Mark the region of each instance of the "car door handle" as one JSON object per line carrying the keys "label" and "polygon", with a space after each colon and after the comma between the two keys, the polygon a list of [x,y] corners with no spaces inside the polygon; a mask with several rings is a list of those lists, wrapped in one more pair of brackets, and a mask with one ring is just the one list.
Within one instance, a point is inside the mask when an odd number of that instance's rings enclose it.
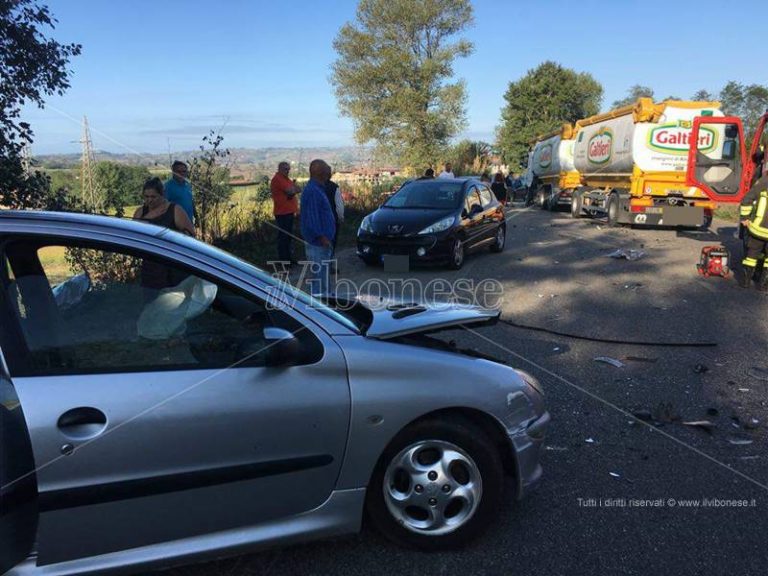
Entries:
{"label": "car door handle", "polygon": [[92,438],[102,433],[107,428],[107,417],[103,412],[95,408],[89,407],[79,407],[67,411],[59,417],[57,424],[58,428],[66,437],[77,440],[84,440]]}

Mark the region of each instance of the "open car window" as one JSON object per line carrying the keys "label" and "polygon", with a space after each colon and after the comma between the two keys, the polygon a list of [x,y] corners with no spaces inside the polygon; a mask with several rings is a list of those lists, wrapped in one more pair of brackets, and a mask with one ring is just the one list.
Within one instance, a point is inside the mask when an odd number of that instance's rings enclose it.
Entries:
{"label": "open car window", "polygon": [[2,343],[14,351],[9,361],[13,375],[40,375],[149,371],[178,369],[226,368],[232,366],[266,366],[268,348],[263,329],[271,327],[285,328],[295,334],[301,343],[302,357],[295,359],[294,364],[313,363],[322,356],[322,345],[312,333],[287,313],[272,309],[255,297],[153,255],[126,252],[110,247],[19,239],[6,243],[2,252],[4,273],[3,286],[6,318],[17,330],[4,331],[3,340],[14,338],[14,342]]}

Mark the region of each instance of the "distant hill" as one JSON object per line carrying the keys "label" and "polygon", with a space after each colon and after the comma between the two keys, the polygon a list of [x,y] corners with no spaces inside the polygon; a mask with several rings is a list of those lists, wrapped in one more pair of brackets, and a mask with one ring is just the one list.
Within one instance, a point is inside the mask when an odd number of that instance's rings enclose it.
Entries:
{"label": "distant hill", "polygon": [[[322,158],[338,169],[348,169],[366,165],[371,159],[371,149],[359,147],[322,147],[288,148],[271,147],[254,149],[246,148],[230,148],[230,163],[235,166],[252,166],[258,169],[270,171],[275,169],[278,162],[285,160],[305,169],[310,161],[315,158]],[[167,168],[169,164],[168,153],[154,154],[133,154],[98,151],[94,153],[96,161],[104,160],[130,165]],[[34,163],[42,168],[49,169],[71,168],[79,166],[80,154],[49,154],[35,156]],[[172,152],[172,159],[188,160],[196,155],[199,151]]]}

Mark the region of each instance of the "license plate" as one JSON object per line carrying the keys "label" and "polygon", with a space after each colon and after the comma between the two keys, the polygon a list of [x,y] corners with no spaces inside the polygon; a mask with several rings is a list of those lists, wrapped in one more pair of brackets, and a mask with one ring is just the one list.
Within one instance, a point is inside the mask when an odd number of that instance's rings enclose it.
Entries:
{"label": "license plate", "polygon": [[383,254],[382,259],[385,272],[394,273],[405,273],[409,272],[410,258],[408,255],[399,255]]}
{"label": "license plate", "polygon": [[704,219],[704,209],[700,207],[677,207],[671,206],[664,208],[663,224],[669,226],[698,226],[702,224]]}

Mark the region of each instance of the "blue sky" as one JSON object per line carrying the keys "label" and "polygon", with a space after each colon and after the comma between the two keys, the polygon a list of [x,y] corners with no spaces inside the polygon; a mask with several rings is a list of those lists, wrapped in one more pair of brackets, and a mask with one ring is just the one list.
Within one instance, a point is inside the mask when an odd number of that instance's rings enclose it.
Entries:
{"label": "blue sky", "polygon": [[[83,54],[72,62],[72,88],[62,97],[51,98],[46,109],[27,108],[23,114],[36,131],[34,154],[77,152],[81,117],[88,115],[96,148],[116,152],[158,152],[194,149],[208,129],[224,126],[225,143],[231,147],[353,145],[351,120],[340,117],[329,81],[330,65],[335,58],[331,42],[343,23],[354,18],[356,0],[220,0],[216,2],[168,0],[47,0],[59,23],[54,35],[58,40],[83,44]],[[592,73],[605,87],[604,107],[623,95],[628,87],[638,83],[652,87],[659,98],[671,95],[688,98],[700,87],[716,92],[730,79],[746,83],[768,83],[768,72],[764,0],[739,0],[728,5],[720,1],[584,0],[577,3],[560,0],[474,0],[475,23],[464,35],[475,43],[474,54],[456,63],[455,75],[466,80],[469,94],[467,137],[492,141],[507,84],[548,58],[575,69]]]}

